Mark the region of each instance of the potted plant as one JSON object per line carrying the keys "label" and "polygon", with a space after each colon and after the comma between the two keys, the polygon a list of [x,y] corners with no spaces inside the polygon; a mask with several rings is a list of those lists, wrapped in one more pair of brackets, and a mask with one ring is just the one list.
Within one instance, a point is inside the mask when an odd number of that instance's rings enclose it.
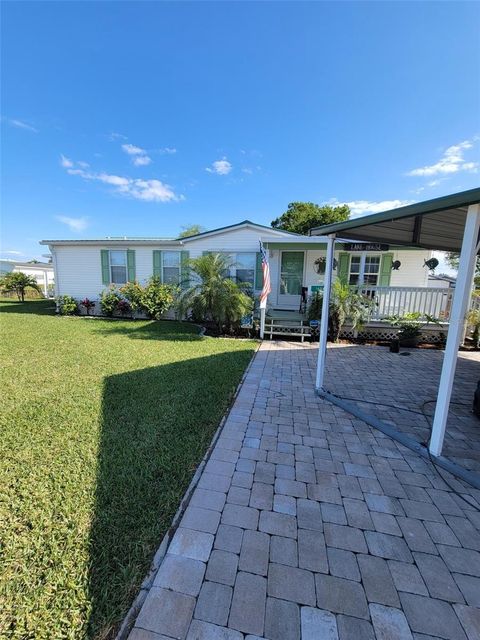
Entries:
{"label": "potted plant", "polygon": [[410,312],[398,317],[397,315],[387,318],[391,325],[398,328],[397,338],[401,346],[406,347],[417,347],[422,335],[422,330],[429,324],[439,324],[439,321],[435,318],[427,314],[423,314],[420,312]]}
{"label": "potted plant", "polygon": [[467,322],[469,326],[473,327],[472,337],[474,345],[476,349],[480,348],[480,309],[471,309],[467,316]]}

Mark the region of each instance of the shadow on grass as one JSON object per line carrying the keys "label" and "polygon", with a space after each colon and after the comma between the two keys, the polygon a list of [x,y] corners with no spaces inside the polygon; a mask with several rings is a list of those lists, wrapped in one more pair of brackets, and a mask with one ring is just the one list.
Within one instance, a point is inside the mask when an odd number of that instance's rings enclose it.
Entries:
{"label": "shadow on grass", "polygon": [[222,416],[253,353],[253,349],[212,355],[108,377],[104,382],[102,417],[94,514],[90,539],[89,595],[92,606],[87,638],[111,639],[132,602],[146,574],[155,551],[168,528],[194,472],[208,446]]}
{"label": "shadow on grass", "polygon": [[0,313],[15,313],[26,314],[49,315],[55,315],[56,306],[53,300],[44,299],[34,300],[28,300],[24,302],[20,302],[14,299],[4,299],[0,299]]}
{"label": "shadow on grass", "polygon": [[177,321],[153,321],[127,320],[120,323],[117,319],[102,319],[106,321],[101,328],[95,329],[95,333],[107,336],[112,334],[123,335],[132,339],[150,340],[189,341],[194,341],[201,340],[203,336],[199,336],[200,328],[187,322],[182,323]]}

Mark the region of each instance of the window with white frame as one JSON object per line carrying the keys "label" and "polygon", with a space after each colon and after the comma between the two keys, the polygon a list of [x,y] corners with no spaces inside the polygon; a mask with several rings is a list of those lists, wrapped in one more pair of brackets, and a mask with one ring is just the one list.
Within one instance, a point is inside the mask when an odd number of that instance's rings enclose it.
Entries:
{"label": "window with white frame", "polygon": [[163,283],[177,285],[180,283],[181,267],[181,251],[162,251],[163,266],[162,264],[163,272]]}
{"label": "window with white frame", "polygon": [[227,255],[231,263],[231,267],[227,276],[235,280],[236,282],[249,284],[254,289],[255,283],[256,253],[231,253]]}
{"label": "window with white frame", "polygon": [[110,281],[114,284],[127,284],[127,252],[123,250],[109,250]]}
{"label": "window with white frame", "polygon": [[381,256],[377,255],[370,255],[362,254],[360,255],[352,255],[350,260],[349,281],[349,285],[366,285],[377,286],[380,270]]}

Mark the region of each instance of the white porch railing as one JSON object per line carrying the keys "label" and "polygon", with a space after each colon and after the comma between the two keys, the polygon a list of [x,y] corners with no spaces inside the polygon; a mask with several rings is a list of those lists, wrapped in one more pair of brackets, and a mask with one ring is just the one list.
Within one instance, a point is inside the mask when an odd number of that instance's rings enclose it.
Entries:
{"label": "white porch railing", "polygon": [[448,323],[453,295],[453,289],[436,287],[398,287],[364,286],[359,288],[359,292],[373,299],[376,302],[371,314],[371,320],[381,320],[394,315],[402,316],[406,313],[418,312],[432,316]]}

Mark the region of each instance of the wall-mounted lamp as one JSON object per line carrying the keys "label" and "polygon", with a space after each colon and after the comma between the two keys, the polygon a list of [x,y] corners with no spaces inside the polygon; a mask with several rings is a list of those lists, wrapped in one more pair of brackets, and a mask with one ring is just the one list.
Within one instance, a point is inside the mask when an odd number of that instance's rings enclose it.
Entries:
{"label": "wall-mounted lamp", "polygon": [[391,266],[392,270],[399,270],[400,266],[401,266],[401,262],[398,260],[394,260],[396,261],[393,261]]}
{"label": "wall-mounted lamp", "polygon": [[434,271],[437,266],[439,265],[439,261],[437,258],[433,257],[428,260],[424,260],[424,266],[428,268],[429,270]]}

